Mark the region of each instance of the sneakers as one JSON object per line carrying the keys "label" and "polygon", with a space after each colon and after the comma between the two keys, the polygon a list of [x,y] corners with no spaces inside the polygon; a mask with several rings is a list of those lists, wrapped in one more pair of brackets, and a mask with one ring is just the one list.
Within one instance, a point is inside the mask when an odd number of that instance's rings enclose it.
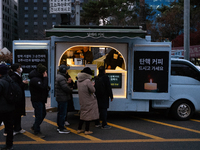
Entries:
{"label": "sneakers", "polygon": [[106,126],[100,128],[105,129],[110,129],[112,127],[108,125],[104,125]]}
{"label": "sneakers", "polygon": [[16,132],[14,130],[13,135],[20,134],[21,133],[22,134],[26,132],[26,130],[22,129],[20,131]]}
{"label": "sneakers", "polygon": [[77,134],[83,133],[85,131],[83,130],[77,130]]}
{"label": "sneakers", "polygon": [[8,134],[4,132],[3,135],[4,136],[6,137],[7,135]]}
{"label": "sneakers", "polygon": [[65,126],[69,126],[70,125],[68,121],[65,121]]}
{"label": "sneakers", "polygon": [[91,131],[85,131],[85,135],[88,135],[94,133]]}
{"label": "sneakers", "polygon": [[101,125],[103,124],[98,124],[94,126],[97,128],[103,126]]}
{"label": "sneakers", "polygon": [[40,132],[36,133],[34,133],[34,135],[40,138],[45,138],[45,135],[44,135]]}
{"label": "sneakers", "polygon": [[1,126],[5,125],[4,124],[3,121],[0,125]]}
{"label": "sneakers", "polygon": [[61,131],[61,129],[57,129],[58,132],[62,134],[62,133],[66,134],[70,133],[70,131],[66,129],[62,129]]}
{"label": "sneakers", "polygon": [[13,150],[13,146],[7,146],[7,145],[3,147],[2,146],[1,150]]}

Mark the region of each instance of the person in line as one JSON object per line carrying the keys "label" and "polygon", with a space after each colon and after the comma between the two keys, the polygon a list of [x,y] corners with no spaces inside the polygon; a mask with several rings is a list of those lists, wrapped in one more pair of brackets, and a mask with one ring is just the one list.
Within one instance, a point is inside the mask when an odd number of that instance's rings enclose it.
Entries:
{"label": "person in line", "polygon": [[83,52],[83,56],[80,57],[85,59],[83,60],[86,61],[86,64],[92,64],[93,59],[93,55],[91,51],[89,51],[89,47],[83,47],[82,54]]}
{"label": "person in line", "polygon": [[[71,98],[72,99],[68,100],[67,111],[65,119],[65,126],[69,126],[70,124],[68,121],[68,112],[72,112],[75,111],[73,100],[73,96],[71,91],[71,95],[70,93],[71,97]],[[74,83],[71,77],[68,73],[67,71],[65,78],[66,77],[68,85],[72,90],[74,86]]]}
{"label": "person in line", "polygon": [[16,134],[27,132],[23,129],[22,130],[21,123],[21,116],[24,115],[24,116],[26,115],[25,110],[25,95],[24,88],[27,83],[28,85],[28,81],[27,80],[23,80],[22,82],[22,79],[21,74],[23,70],[21,67],[21,64],[17,63],[16,63],[12,65],[11,66],[11,72],[10,70],[9,75],[15,82],[19,84],[19,85],[22,90],[22,100],[19,102],[15,104],[14,120],[14,124],[13,129],[14,130],[13,135],[17,135]]}
{"label": "person in line", "polygon": [[67,108],[68,102],[71,98],[71,95],[72,91],[70,87],[68,85],[66,77],[67,72],[70,67],[65,65],[60,65],[59,67],[59,71],[56,77],[55,87],[56,91],[56,100],[58,104],[57,122],[58,127],[57,130],[60,133],[69,133],[71,132],[64,127],[65,123],[65,119],[67,112]]}
{"label": "person in line", "polygon": [[42,138],[46,137],[41,133],[40,128],[40,126],[44,119],[46,115],[46,109],[45,104],[47,101],[48,93],[50,89],[48,86],[47,68],[43,65],[41,63],[37,65],[37,69],[33,70],[29,73],[29,80],[30,78],[29,86],[31,97],[32,107],[33,105],[35,117],[35,121],[32,127],[31,126],[31,130],[33,130],[35,135],[41,138]]}
{"label": "person in line", "polygon": [[6,64],[2,63],[0,65],[0,125],[3,121],[5,125],[5,129],[7,133],[6,140],[6,145],[0,149],[3,150],[12,150],[13,148],[13,115],[15,108],[14,104],[11,104],[7,103],[5,96],[5,92],[6,94],[8,91],[9,86],[9,82],[7,81],[13,80],[9,77],[8,72],[8,68]]}
{"label": "person in line", "polygon": [[[91,81],[92,77],[92,71],[89,67],[85,67],[79,74],[78,72],[78,82],[77,82],[79,98],[80,108],[80,119],[78,128],[77,133],[83,133],[83,131],[86,135],[90,134],[94,133],[93,132],[89,130],[90,125],[90,121],[99,119],[99,115],[97,101],[94,94],[95,90],[94,86],[94,82]],[[82,131],[82,126],[85,121],[85,133],[83,129]]]}
{"label": "person in line", "polygon": [[[96,127],[103,126],[100,128],[104,129],[108,129],[112,128],[108,125],[107,124],[107,110],[109,107],[109,98],[110,98],[112,102],[113,100],[113,94],[110,82],[109,77],[106,75],[104,66],[101,66],[98,68],[99,72],[98,78],[100,79],[100,82],[102,82],[104,86],[105,87],[101,87],[102,89],[101,88],[101,93],[99,94],[97,94],[98,92],[96,88],[96,95],[98,103],[99,112],[100,114],[100,119],[102,120],[102,124],[101,126],[99,120],[96,121],[95,124]],[[103,94],[102,92],[103,90]]]}

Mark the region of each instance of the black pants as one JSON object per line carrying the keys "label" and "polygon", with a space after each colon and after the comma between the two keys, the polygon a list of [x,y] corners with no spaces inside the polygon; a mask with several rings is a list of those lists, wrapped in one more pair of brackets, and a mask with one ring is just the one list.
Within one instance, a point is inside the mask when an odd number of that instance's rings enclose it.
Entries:
{"label": "black pants", "polygon": [[10,147],[13,145],[13,112],[8,112],[6,113],[0,113],[0,125],[3,121],[4,123],[6,132],[7,132],[6,140],[6,144],[9,148]]}
{"label": "black pants", "polygon": [[82,126],[84,123],[85,122],[85,131],[89,131],[90,121],[86,121],[80,119],[78,129],[79,130],[83,129],[82,128]]}
{"label": "black pants", "polygon": [[[107,108],[99,108],[100,120],[102,120],[102,127],[105,127],[103,126],[107,125]],[[96,120],[95,123],[96,125],[100,124],[99,120]]]}
{"label": "black pants", "polygon": [[13,128],[15,132],[19,132],[22,128],[21,127],[21,115],[16,113],[15,115],[14,113],[14,128]]}

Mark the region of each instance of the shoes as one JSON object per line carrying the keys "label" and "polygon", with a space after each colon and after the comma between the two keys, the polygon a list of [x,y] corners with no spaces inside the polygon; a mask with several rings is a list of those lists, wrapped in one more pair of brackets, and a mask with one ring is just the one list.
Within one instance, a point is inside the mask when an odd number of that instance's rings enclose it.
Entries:
{"label": "shoes", "polygon": [[103,124],[98,124],[94,126],[97,128],[103,126],[101,125]]}
{"label": "shoes", "polygon": [[14,130],[13,135],[15,135],[21,133],[21,134],[26,132],[26,130],[22,129],[20,131],[16,132]]}
{"label": "shoes", "polygon": [[45,134],[44,136],[41,132],[37,132],[39,133],[34,133],[34,135],[39,137],[40,138],[45,138]]}
{"label": "shoes", "polygon": [[61,129],[57,129],[58,132],[62,134],[62,133],[66,134],[70,133],[70,131],[66,129],[62,129],[61,131]]}
{"label": "shoes", "polygon": [[1,150],[13,150],[13,146],[7,146],[7,145],[3,147],[2,146]]}
{"label": "shoes", "polygon": [[7,135],[8,134],[4,132],[3,135],[4,136],[6,137]]}
{"label": "shoes", "polygon": [[110,129],[112,127],[108,125],[106,125],[103,127],[102,125],[101,129]]}
{"label": "shoes", "polygon": [[85,131],[83,130],[77,130],[77,134],[83,133]]}
{"label": "shoes", "polygon": [[94,133],[91,131],[85,131],[85,135],[88,135]]}
{"label": "shoes", "polygon": [[68,121],[65,121],[65,126],[69,126],[70,125]]}
{"label": "shoes", "polygon": [[34,132],[34,129],[32,125],[31,130],[32,131]]}
{"label": "shoes", "polygon": [[4,125],[3,121],[0,126],[3,126]]}

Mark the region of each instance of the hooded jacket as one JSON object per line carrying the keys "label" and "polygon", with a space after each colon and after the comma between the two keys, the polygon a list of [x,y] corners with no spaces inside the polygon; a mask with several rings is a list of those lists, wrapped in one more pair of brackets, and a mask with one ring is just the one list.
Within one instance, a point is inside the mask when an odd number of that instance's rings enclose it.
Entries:
{"label": "hooded jacket", "polygon": [[30,78],[29,87],[31,95],[31,101],[36,102],[40,102],[45,103],[47,102],[47,98],[49,89],[48,84],[48,79],[47,77],[43,77],[43,75],[36,70],[32,70],[29,74],[29,80]]}
{"label": "hooded jacket", "polygon": [[60,102],[61,101],[67,101],[71,100],[71,95],[72,91],[68,85],[66,77],[66,74],[65,73],[61,73],[59,71],[56,77],[55,87],[56,93],[56,101]]}
{"label": "hooded jacket", "polygon": [[6,82],[12,79],[7,75],[2,75],[4,76],[0,77],[0,113],[4,113],[11,112],[15,110],[15,108],[14,104],[12,105],[7,103],[5,96],[5,92],[6,93],[8,92],[9,84],[10,83]]}
{"label": "hooded jacket", "polygon": [[17,74],[14,72],[10,72],[9,76],[13,79],[12,80],[16,82],[20,87],[22,91],[22,97],[21,101],[15,104],[15,113],[17,113],[21,115],[26,115],[25,110],[25,96],[24,89],[25,85],[22,81],[22,77],[21,77]]}
{"label": "hooded jacket", "polygon": [[92,76],[86,73],[79,73],[78,76],[78,82],[77,82],[79,98],[80,108],[80,119],[83,120],[88,121],[95,120],[99,118],[99,114],[97,102],[96,97],[94,95],[95,89],[93,84],[91,80],[92,78]]}

